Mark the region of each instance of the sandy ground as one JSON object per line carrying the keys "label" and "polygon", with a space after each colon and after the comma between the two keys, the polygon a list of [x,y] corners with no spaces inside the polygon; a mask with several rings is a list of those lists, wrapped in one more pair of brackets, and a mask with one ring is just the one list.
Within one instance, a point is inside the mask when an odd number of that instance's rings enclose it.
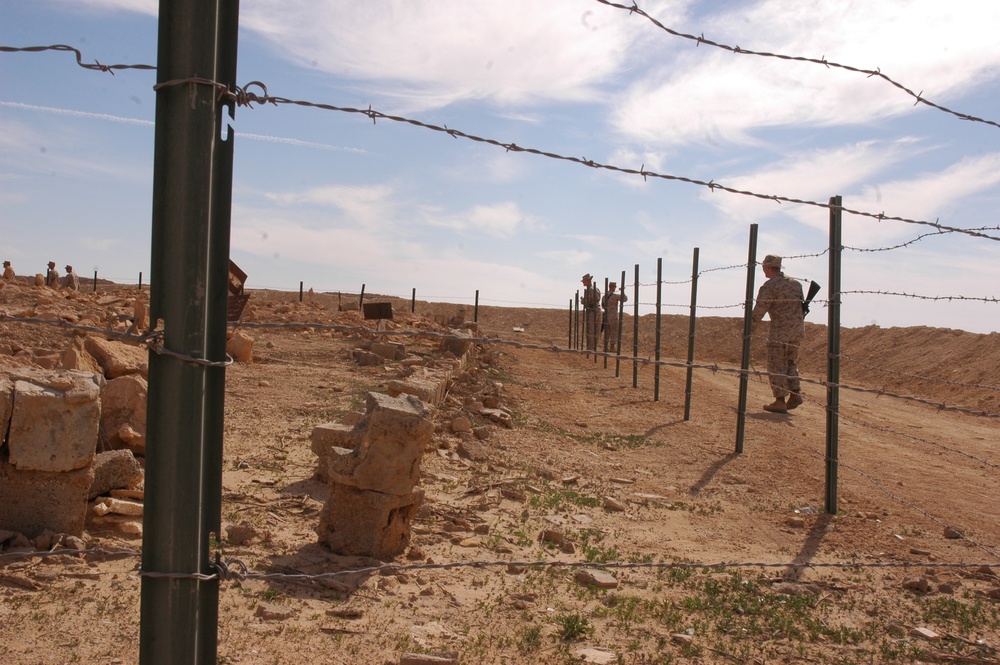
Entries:
{"label": "sandy ground", "polygon": [[[318,543],[315,528],[329,489],[314,478],[317,462],[308,442],[313,427],[358,412],[368,391],[380,391],[401,372],[398,364],[362,368],[351,359],[351,349],[379,337],[405,344],[410,355],[432,360],[441,354],[437,337],[381,335],[356,312],[337,312],[337,297],[258,292],[251,299],[246,332],[254,338],[254,362],[227,369],[223,523],[251,525],[256,535],[245,544],[221,543],[222,556],[245,563],[252,578],[220,583],[218,663],[456,663],[674,662],[996,662],[1000,640],[1000,543],[997,430],[1000,336],[928,328],[844,330],[842,383],[873,391],[840,390],[837,514],[826,514],[827,443],[826,329],[812,323],[802,355],[806,404],[785,416],[761,411],[770,394],[761,376],[750,376],[746,418],[738,418],[738,367],[742,324],[734,318],[699,320],[695,362],[720,368],[693,371],[688,420],[685,416],[686,369],[602,359],[529,347],[567,347],[568,314],[556,311],[480,307],[478,335],[496,340],[476,346],[472,362],[435,414],[436,433],[422,460],[420,481],[428,496],[415,521],[409,550],[392,562],[337,556]],[[0,638],[6,663],[138,663],[140,576],[137,556],[0,557]],[[69,299],[32,289],[0,289],[0,309],[18,317],[59,310],[65,320],[102,310],[98,294]],[[473,313],[458,306],[396,301],[388,331],[444,331],[441,320]],[[0,322],[3,344],[31,351],[65,348],[69,332],[53,326]],[[676,364],[686,359],[687,319],[665,317],[662,358]],[[86,533],[89,548],[139,552],[142,540],[96,526]],[[467,411],[466,402],[485,394],[497,396],[514,421],[509,429]],[[653,357],[653,317],[640,320],[640,356]],[[582,569],[601,570],[615,579],[597,587],[577,577]],[[464,414],[484,438],[451,432],[453,420]],[[399,568],[315,577],[390,563]],[[761,339],[754,339],[754,368],[762,368]],[[745,420],[742,454],[736,454],[739,421]],[[283,328],[254,328],[254,322],[299,324]],[[625,348],[632,349],[631,318],[626,319]],[[121,292],[123,309],[134,294]]]}

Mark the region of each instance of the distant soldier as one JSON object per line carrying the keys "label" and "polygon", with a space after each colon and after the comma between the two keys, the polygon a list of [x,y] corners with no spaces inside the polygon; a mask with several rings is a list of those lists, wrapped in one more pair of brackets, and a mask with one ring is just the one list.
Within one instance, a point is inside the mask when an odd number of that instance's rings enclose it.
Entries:
{"label": "distant soldier", "polygon": [[54,261],[48,261],[48,268],[45,279],[45,286],[49,287],[53,289],[58,289],[60,285],[60,277],[58,271],[56,270]]}
{"label": "distant soldier", "polygon": [[77,291],[79,290],[79,279],[71,265],[65,265],[66,275],[62,278],[61,286],[63,289]]}
{"label": "distant soldier", "polygon": [[599,330],[599,323],[601,319],[601,293],[599,288],[592,283],[592,276],[588,273],[581,278],[584,286],[584,292],[580,297],[580,303],[584,309],[584,318],[586,342],[586,349],[596,352]]}
{"label": "distant soldier", "polygon": [[763,319],[765,313],[769,315],[770,325],[767,342],[767,366],[774,402],[763,406],[764,410],[776,413],[784,413],[803,404],[797,367],[798,351],[804,336],[803,288],[797,280],[785,276],[781,270],[781,256],[767,255],[761,265],[767,281],[760,287],[752,314],[752,319],[755,324]]}
{"label": "distant soldier", "polygon": [[13,269],[9,260],[5,260],[3,263],[3,271],[2,278],[6,281],[11,281],[15,278],[15,273]]}
{"label": "distant soldier", "polygon": [[602,304],[604,308],[606,317],[605,338],[608,342],[608,350],[614,353],[619,353],[619,323],[620,319],[619,315],[620,305],[628,301],[627,295],[616,291],[617,286],[616,282],[609,282],[608,287],[608,293],[604,296]]}

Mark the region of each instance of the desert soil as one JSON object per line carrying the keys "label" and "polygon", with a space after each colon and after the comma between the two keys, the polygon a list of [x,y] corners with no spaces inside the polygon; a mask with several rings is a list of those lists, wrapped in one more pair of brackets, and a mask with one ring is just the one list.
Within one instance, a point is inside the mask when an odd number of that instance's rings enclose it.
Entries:
{"label": "desert soil", "polygon": [[[315,478],[316,458],[309,448],[312,428],[362,410],[365,396],[401,376],[399,363],[360,367],[350,355],[360,344],[377,339],[398,342],[430,364],[441,355],[439,337],[382,334],[356,311],[338,311],[338,295],[257,292],[251,298],[244,331],[254,339],[254,360],[227,368],[223,524],[248,524],[256,535],[239,546],[223,539],[221,555],[244,563],[252,577],[220,583],[218,663],[533,663],[996,662],[1000,640],[1000,525],[998,521],[1000,336],[930,328],[843,330],[841,383],[870,391],[840,390],[837,513],[826,515],[826,327],[810,323],[802,357],[806,404],[784,416],[759,409],[771,397],[763,377],[750,375],[742,454],[737,454],[738,395],[742,321],[735,318],[704,318],[697,323],[695,364],[692,375],[690,418],[684,418],[688,319],[663,317],[662,368],[552,350],[568,346],[568,313],[551,310],[481,307],[478,312],[479,345],[434,417],[437,430],[420,466],[426,499],[413,526],[409,550],[390,562],[336,555],[317,542],[315,527],[329,489]],[[138,556],[0,557],[0,639],[4,663],[138,663],[140,577]],[[104,287],[100,293],[68,296],[30,287],[0,288],[0,309],[13,316],[48,316],[76,323],[130,311],[135,292]],[[0,322],[0,342],[25,364],[71,344],[71,329],[9,321]],[[384,332],[445,331],[444,319],[473,316],[472,308],[430,303],[372,298],[393,303],[395,315]],[[89,549],[141,551],[141,539],[91,524],[85,537]],[[493,395],[513,417],[509,429],[468,410],[469,400]],[[655,320],[640,319],[640,357],[654,358]],[[614,577],[614,587],[599,588],[577,579],[582,568],[602,570]],[[452,432],[452,422],[464,414],[483,438]],[[754,338],[754,369],[763,369],[761,340]],[[396,569],[309,577],[392,564]],[[625,348],[632,352],[632,318],[626,317]],[[578,566],[511,565],[507,562],[582,564]],[[258,577],[278,573],[305,577]]]}

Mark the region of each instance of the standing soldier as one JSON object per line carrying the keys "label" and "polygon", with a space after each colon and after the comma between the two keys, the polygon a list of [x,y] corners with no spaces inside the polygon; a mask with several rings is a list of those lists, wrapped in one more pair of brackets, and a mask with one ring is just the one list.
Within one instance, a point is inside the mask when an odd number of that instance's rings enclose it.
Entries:
{"label": "standing soldier", "polygon": [[53,289],[58,289],[60,285],[60,280],[58,271],[56,270],[54,261],[49,261],[44,285]]}
{"label": "standing soldier", "polygon": [[604,296],[602,304],[605,310],[606,321],[605,338],[608,342],[608,349],[614,353],[619,353],[619,336],[620,306],[628,300],[627,296],[623,293],[616,292],[617,285],[616,282],[609,282],[608,287],[608,293]]}
{"label": "standing soldier", "polygon": [[583,276],[581,280],[585,288],[584,292],[580,297],[580,303],[584,309],[584,318],[586,342],[586,349],[593,351],[597,351],[597,342],[601,317],[601,293],[599,288],[592,283],[592,276],[588,273]]}
{"label": "standing soldier", "polygon": [[14,279],[15,275],[14,271],[9,260],[5,260],[3,263],[3,272],[2,276],[5,281],[11,281]]}
{"label": "standing soldier", "polygon": [[804,334],[803,288],[797,280],[785,276],[781,270],[781,256],[767,255],[761,265],[767,281],[760,287],[752,314],[752,319],[755,324],[763,319],[765,313],[769,314],[770,326],[767,341],[767,366],[774,402],[763,406],[764,410],[776,413],[784,413],[803,404],[797,367],[797,356]]}
{"label": "standing soldier", "polygon": [[66,274],[62,281],[61,285],[63,289],[77,291],[79,290],[79,280],[71,265],[65,265]]}

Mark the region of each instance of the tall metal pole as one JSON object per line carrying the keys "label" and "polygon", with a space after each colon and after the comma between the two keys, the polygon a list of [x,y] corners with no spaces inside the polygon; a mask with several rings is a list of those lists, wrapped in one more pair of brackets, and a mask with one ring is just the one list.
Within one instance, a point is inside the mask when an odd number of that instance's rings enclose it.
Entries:
{"label": "tall metal pole", "polygon": [[412,290],[411,299],[411,313],[415,313],[415,303],[416,289],[415,286]]}
{"label": "tall metal pole", "polygon": [[573,300],[570,298],[569,307],[568,336],[568,344],[567,348],[573,348]]}
{"label": "tall metal pole", "polygon": [[625,280],[626,274],[623,269],[620,280],[621,288],[619,292],[618,312],[616,336],[616,342],[614,351],[616,355],[615,368],[615,377],[620,377],[621,351],[621,341],[623,326],[624,298]]}
{"label": "tall metal pole", "polygon": [[743,337],[737,418],[736,454],[742,454],[744,447],[746,416],[747,396],[751,347],[752,321],[752,312],[754,296],[754,288],[756,268],[756,256],[758,228],[758,224],[750,224],[750,230],[747,269],[743,330]]}
{"label": "tall metal pole", "polygon": [[655,342],[655,360],[656,362],[654,372],[654,401],[659,401],[660,377],[661,367],[659,363],[661,355],[662,299],[662,258],[657,258],[656,313]]}
{"label": "tall metal pole", "polygon": [[638,384],[638,367],[639,341],[639,265],[635,263],[634,270],[634,287],[633,310],[634,314],[633,319],[633,388],[637,388]]}
{"label": "tall metal pole", "polygon": [[474,322],[478,322],[479,297],[479,291],[478,288],[475,292],[474,316]]}
{"label": "tall metal pole", "polygon": [[579,313],[580,305],[580,293],[577,289],[574,300],[575,308],[574,322],[575,342],[573,348],[578,350],[581,348],[580,343],[580,317]]}
{"label": "tall metal pole", "polygon": [[[202,580],[194,576],[212,574],[209,550],[212,532],[218,533],[221,496],[221,458],[224,405],[226,318],[228,290],[229,216],[229,185],[219,180],[231,180],[231,133],[223,132],[223,105],[215,88],[198,82],[166,85],[157,89],[153,192],[150,315],[159,328],[161,348],[175,355],[150,352],[142,571],[140,642],[140,664],[185,663],[204,665],[216,662],[218,580]],[[233,0],[160,0],[157,81],[163,83],[194,78],[224,81],[234,74],[239,5]]]}
{"label": "tall metal pole", "polygon": [[684,421],[690,420],[690,409],[692,389],[694,353],[696,322],[697,294],[699,259],[699,248],[695,247],[693,253],[690,308],[689,319],[689,334],[687,360],[688,366],[686,375]]}
{"label": "tall metal pole", "polygon": [[[607,369],[608,365],[608,356],[607,356],[609,348],[608,342],[607,319],[607,314],[606,307],[602,307],[602,317],[599,330],[603,338],[604,368]],[[604,281],[604,297],[606,301],[608,290],[609,279],[606,277]]]}
{"label": "tall metal pole", "polygon": [[830,199],[830,228],[829,232],[830,244],[829,276],[828,332],[827,391],[826,451],[826,513],[833,515],[837,513],[837,496],[839,453],[839,394],[840,372],[840,328],[842,229],[842,196],[835,196]]}
{"label": "tall metal pole", "polygon": [[364,301],[365,287],[366,286],[363,282],[359,296],[359,308],[364,306],[363,305]]}

